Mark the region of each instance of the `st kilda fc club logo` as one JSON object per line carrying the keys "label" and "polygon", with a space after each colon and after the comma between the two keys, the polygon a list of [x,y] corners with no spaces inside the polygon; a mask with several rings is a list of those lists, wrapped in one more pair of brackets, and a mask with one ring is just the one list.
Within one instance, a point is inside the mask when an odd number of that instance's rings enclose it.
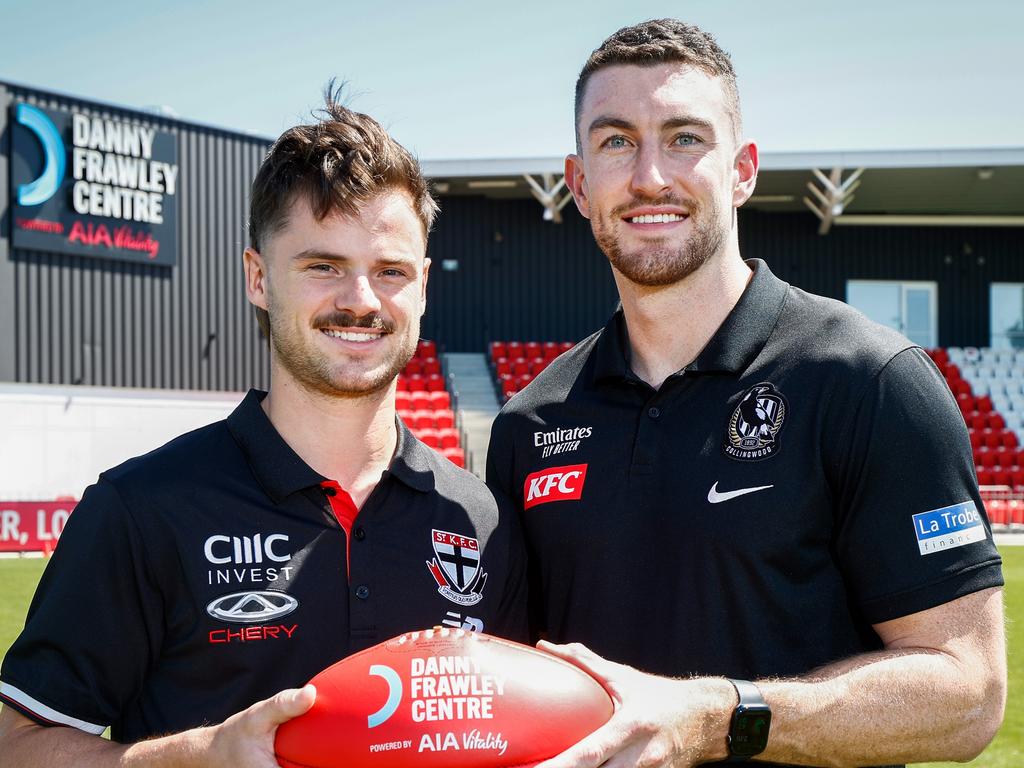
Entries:
{"label": "st kilda fc club logo", "polygon": [[757,461],[772,457],[780,450],[779,434],[784,424],[788,409],[786,399],[771,383],[763,382],[752,387],[744,393],[729,419],[723,450],[731,458],[748,461]]}
{"label": "st kilda fc club logo", "polygon": [[427,561],[427,566],[438,585],[438,592],[447,599],[460,605],[467,606],[477,604],[482,598],[482,592],[488,575],[481,570],[479,544],[476,539],[449,532],[433,529],[432,534],[432,545],[435,556],[431,561]]}

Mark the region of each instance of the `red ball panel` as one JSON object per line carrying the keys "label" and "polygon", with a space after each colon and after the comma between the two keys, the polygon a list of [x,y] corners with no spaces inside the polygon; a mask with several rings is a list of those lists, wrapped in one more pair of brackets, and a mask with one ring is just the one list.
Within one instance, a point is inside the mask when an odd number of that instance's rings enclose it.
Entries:
{"label": "red ball panel", "polygon": [[560,753],[605,723],[613,712],[610,696],[596,680],[576,666],[535,648],[477,633],[441,629],[406,634],[344,659],[312,678],[318,694],[312,710],[278,728],[275,750],[279,764],[287,768],[514,768],[530,766]]}

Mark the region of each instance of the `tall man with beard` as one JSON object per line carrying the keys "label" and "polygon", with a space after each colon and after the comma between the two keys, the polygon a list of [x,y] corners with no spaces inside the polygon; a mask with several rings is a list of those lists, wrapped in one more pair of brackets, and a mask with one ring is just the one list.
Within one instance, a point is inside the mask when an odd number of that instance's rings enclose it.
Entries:
{"label": "tall man with beard", "polygon": [[[275,728],[311,707],[316,691],[297,687],[342,657],[408,630],[448,624],[525,640],[524,557],[515,518],[499,506],[483,484],[421,443],[395,417],[396,378],[416,350],[427,285],[426,238],[437,209],[415,159],[370,118],[340,106],[330,94],[322,120],[287,130],[273,146],[254,180],[250,217],[251,246],[244,251],[245,289],[271,345],[271,391],[251,391],[227,420],[182,436],[161,448],[102,474],[74,510],[32,603],[24,631],[4,660],[0,688],[0,763],[15,766],[210,766],[272,768]],[[98,737],[109,724],[111,742]]]}
{"label": "tall man with beard", "polygon": [[[566,159],[566,180],[610,263],[622,306],[606,326],[559,359],[506,405],[492,428],[488,480],[520,502],[531,558],[531,599],[538,632],[566,646],[545,645],[593,672],[613,694],[617,710],[609,723],[541,768],[657,766],[752,759],[778,764],[859,766],[942,759],[966,760],[982,751],[1000,724],[1006,693],[1000,563],[978,493],[965,426],[943,381],[920,348],[837,302],[807,294],[775,278],[763,262],[740,258],[736,210],[753,194],[758,166],[758,146],[744,139],[732,62],[707,33],[678,21],[662,19],[620,30],[593,52],[576,87],[577,152]],[[552,434],[586,436],[545,456]]]}

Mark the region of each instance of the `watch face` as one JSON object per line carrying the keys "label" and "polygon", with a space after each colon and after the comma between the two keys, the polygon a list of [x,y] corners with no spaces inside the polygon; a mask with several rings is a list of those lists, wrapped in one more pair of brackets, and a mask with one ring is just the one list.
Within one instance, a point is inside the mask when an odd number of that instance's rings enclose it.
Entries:
{"label": "watch face", "polygon": [[766,749],[771,719],[771,713],[766,706],[764,709],[751,707],[744,710],[735,712],[729,735],[729,749],[732,755],[739,756],[755,756]]}

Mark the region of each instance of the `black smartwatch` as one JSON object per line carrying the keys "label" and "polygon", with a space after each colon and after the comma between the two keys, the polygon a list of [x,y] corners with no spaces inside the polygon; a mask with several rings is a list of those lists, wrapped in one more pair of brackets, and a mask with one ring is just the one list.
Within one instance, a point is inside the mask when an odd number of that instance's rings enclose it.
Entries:
{"label": "black smartwatch", "polygon": [[771,720],[771,711],[756,685],[749,681],[729,679],[739,695],[739,702],[732,716],[727,742],[730,757],[727,762],[743,762],[764,751],[767,745]]}

